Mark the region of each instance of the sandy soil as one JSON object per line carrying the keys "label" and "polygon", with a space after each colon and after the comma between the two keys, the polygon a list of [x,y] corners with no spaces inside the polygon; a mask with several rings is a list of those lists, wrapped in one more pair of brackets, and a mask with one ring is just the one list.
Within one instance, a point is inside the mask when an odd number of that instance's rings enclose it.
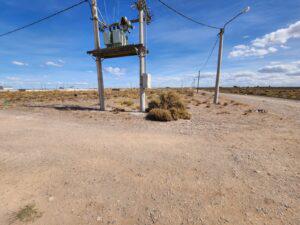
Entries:
{"label": "sandy soil", "polygon": [[[170,225],[255,224],[259,225],[300,224],[300,153],[300,102],[258,97],[223,95],[222,105],[216,106],[204,102],[212,97],[201,93],[193,98],[203,103],[197,105],[193,100],[190,104],[191,121],[180,121],[164,123],[146,121],[143,114],[128,112],[115,114],[111,112],[99,112],[90,108],[58,107],[53,105],[29,107],[17,107],[0,110],[0,224],[24,224],[14,216],[22,207],[34,203],[43,216],[28,224],[49,225],[77,225],[87,224],[146,225],[151,224]],[[264,109],[268,112],[261,111],[256,109]],[[86,101],[86,105],[94,105]]]}

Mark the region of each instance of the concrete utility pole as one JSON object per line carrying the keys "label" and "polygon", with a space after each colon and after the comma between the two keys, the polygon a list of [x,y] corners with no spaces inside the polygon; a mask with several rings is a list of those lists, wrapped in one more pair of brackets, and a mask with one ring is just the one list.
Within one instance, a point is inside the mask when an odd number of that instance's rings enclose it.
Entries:
{"label": "concrete utility pole", "polygon": [[220,28],[219,37],[219,48],[218,63],[216,79],[215,87],[214,104],[218,104],[219,102],[219,87],[221,71],[222,58],[223,50],[223,36],[225,32],[225,28],[233,21],[240,16],[250,11],[250,7],[248,6],[243,10],[232,18],[226,22],[222,28]]}
{"label": "concrete utility pole", "polygon": [[198,72],[197,85],[197,94],[199,92],[199,88],[200,78],[201,71]]}
{"label": "concrete utility pole", "polygon": [[[143,50],[140,54],[140,110],[141,112],[145,112],[146,108],[146,96],[145,92],[144,81],[143,77],[146,72],[146,65],[145,54],[146,54]],[[144,47],[145,46],[145,42],[144,21],[144,14],[143,1],[141,0],[139,0],[138,4],[139,16],[139,31],[140,45],[141,43]]]}
{"label": "concrete utility pole", "polygon": [[[105,107],[104,88],[103,76],[102,67],[102,61],[100,57],[96,57],[97,72],[98,78],[98,89],[99,99],[100,109],[101,111],[105,111]],[[100,42],[99,31],[98,17],[97,4],[97,0],[92,0],[92,12],[93,16],[94,34],[94,42],[95,48],[96,50],[101,48]]]}
{"label": "concrete utility pole", "polygon": [[215,90],[214,100],[214,104],[218,104],[219,102],[219,86],[220,80],[221,66],[222,62],[223,46],[223,40],[224,28],[222,28],[220,29],[219,38],[219,45],[218,62],[217,73],[216,77]]}

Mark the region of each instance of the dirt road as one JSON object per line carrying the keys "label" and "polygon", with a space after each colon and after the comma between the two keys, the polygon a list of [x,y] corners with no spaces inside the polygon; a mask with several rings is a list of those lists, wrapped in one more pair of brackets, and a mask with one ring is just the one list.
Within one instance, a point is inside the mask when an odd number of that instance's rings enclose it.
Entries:
{"label": "dirt road", "polygon": [[[17,216],[18,211],[27,205],[34,203],[41,215],[29,224],[50,225],[76,225],[91,224],[142,225],[149,224],[172,225],[196,225],[229,224],[238,225],[253,224],[262,225],[291,224],[295,225],[300,224],[300,173],[300,124],[299,101],[287,101],[285,106],[281,100],[265,99],[260,98],[226,95],[223,105],[217,106],[203,104],[196,106],[191,103],[192,120],[163,123],[146,121],[141,114],[128,112],[117,114],[88,110],[58,110],[54,108],[29,108],[24,107],[0,110],[0,224],[24,224]],[[200,101],[205,101],[209,96],[200,95],[195,97]],[[258,112],[262,107],[267,107],[267,112]]]}

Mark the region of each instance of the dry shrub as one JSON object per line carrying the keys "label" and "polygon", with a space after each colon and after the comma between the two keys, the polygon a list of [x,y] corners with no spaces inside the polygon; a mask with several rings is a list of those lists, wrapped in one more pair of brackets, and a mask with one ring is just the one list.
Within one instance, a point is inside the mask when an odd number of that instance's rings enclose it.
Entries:
{"label": "dry shrub", "polygon": [[135,104],[134,103],[134,102],[130,100],[123,100],[125,101],[121,101],[121,105],[124,105],[129,107]]}
{"label": "dry shrub", "polygon": [[183,119],[187,120],[191,119],[191,115],[188,113],[186,109],[171,108],[169,111],[170,111],[172,116],[174,120]]}
{"label": "dry shrub", "polygon": [[148,103],[148,109],[147,107],[146,112],[149,112],[153,109],[160,108],[160,103],[159,99],[155,99],[151,101]]}
{"label": "dry shrub", "polygon": [[173,92],[168,92],[161,94],[159,97],[160,104],[160,108],[167,109],[175,108],[180,109],[185,109],[185,107],[183,101],[177,93]]}
{"label": "dry shrub", "polygon": [[166,92],[159,95],[159,99],[156,99],[149,102],[148,108],[147,110],[148,114],[147,119],[161,121],[168,121],[182,119],[190,119],[191,115],[188,113],[183,101],[180,97],[176,92]]}
{"label": "dry shrub", "polygon": [[165,122],[174,120],[173,119],[173,118],[170,111],[165,109],[156,108],[154,109],[153,109],[148,113],[146,118],[150,120],[156,121],[160,121]]}

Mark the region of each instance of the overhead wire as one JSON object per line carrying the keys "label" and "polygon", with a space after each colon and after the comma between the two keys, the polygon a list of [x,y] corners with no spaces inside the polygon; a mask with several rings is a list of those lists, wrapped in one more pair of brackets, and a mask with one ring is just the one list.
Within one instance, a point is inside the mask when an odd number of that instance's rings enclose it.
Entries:
{"label": "overhead wire", "polygon": [[219,39],[219,35],[218,35],[211,49],[211,51],[210,51],[208,56],[206,60],[202,66],[200,70],[201,71],[203,71],[207,65],[215,49]]}
{"label": "overhead wire", "polygon": [[104,24],[105,23],[106,25],[106,22],[102,14],[100,9],[99,8],[98,6],[97,8],[98,14],[99,14]]}
{"label": "overhead wire", "polygon": [[113,8],[112,13],[113,11],[112,19],[113,17],[113,22],[115,22],[116,14],[116,2],[117,1],[113,0]]}
{"label": "overhead wire", "polygon": [[198,78],[197,91],[199,88],[199,81],[201,72],[205,69],[215,49],[219,39],[219,35],[218,35],[210,51],[208,56],[201,67],[199,71],[199,72],[198,76],[194,77],[195,78],[193,79]]}
{"label": "overhead wire", "polygon": [[106,0],[103,0],[103,2],[104,10],[107,22],[110,24],[110,19],[109,19],[107,11],[107,7]]}
{"label": "overhead wire", "polygon": [[[100,14],[100,16],[102,20],[101,21],[98,17],[98,22],[102,24],[102,26],[106,26],[106,22],[105,19],[104,19],[102,14],[101,11],[97,5],[97,11],[99,16]],[[90,7],[91,12],[91,16],[93,17],[93,7],[91,2],[89,1],[91,0],[88,0],[88,3]],[[92,20],[92,18],[90,19]]]}
{"label": "overhead wire", "polygon": [[7,32],[0,34],[0,38],[11,34],[27,28],[42,22],[56,16],[72,9],[79,6],[84,3],[88,2],[88,0],[83,0],[73,5],[63,9],[50,15],[35,21],[23,26],[19,27]]}
{"label": "overhead wire", "polygon": [[214,26],[201,22],[198,21],[180,12],[174,8],[164,2],[160,0],[158,0],[159,2],[170,10],[183,17],[186,19],[191,21],[199,25],[210,28],[215,29],[221,29],[218,27]]}

